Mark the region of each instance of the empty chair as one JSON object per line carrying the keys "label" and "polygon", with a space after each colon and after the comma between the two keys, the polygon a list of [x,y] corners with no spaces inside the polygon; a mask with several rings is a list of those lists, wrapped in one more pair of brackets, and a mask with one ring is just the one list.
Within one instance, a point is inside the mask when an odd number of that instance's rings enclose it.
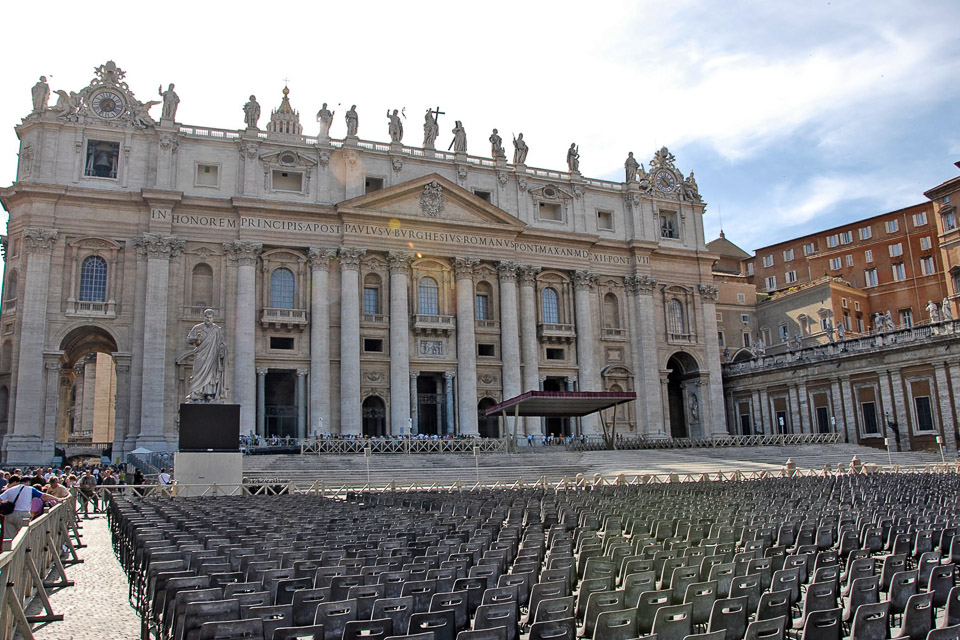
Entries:
{"label": "empty chair", "polygon": [[767,620],[782,617],[790,618],[791,612],[790,594],[789,590],[782,590],[766,592],[761,595],[756,613],[756,620]]}
{"label": "empty chair", "polygon": [[[173,608],[170,613],[170,621],[164,620],[164,625],[171,629],[173,633],[171,637],[175,639],[179,639],[183,637],[183,627],[185,615],[185,609],[188,604],[194,602],[206,602],[219,601],[223,599],[222,590],[217,588],[209,588],[211,589],[191,590],[178,591],[175,597]],[[239,607],[237,610],[239,616]]]}
{"label": "empty chair", "polygon": [[346,600],[344,601],[322,602],[318,603],[316,610],[314,624],[324,625],[325,640],[341,640],[347,621],[356,620],[356,601]]}
{"label": "empty chair", "polygon": [[403,584],[401,589],[400,596],[412,596],[414,601],[414,613],[420,613],[429,611],[431,599],[436,591],[436,580],[424,580],[422,581],[408,581]]}
{"label": "empty chair", "polygon": [[606,592],[612,591],[612,580],[609,578],[604,578],[585,580],[581,581],[578,595],[577,596],[577,604],[576,617],[581,620],[585,614],[586,609],[589,598],[593,593]]}
{"label": "empty chair", "polygon": [[496,627],[480,630],[468,630],[460,631],[456,637],[456,640],[506,640],[507,634],[505,627]]}
{"label": "empty chair", "polygon": [[393,634],[393,623],[391,619],[387,618],[382,619],[364,620],[355,620],[347,622],[344,629],[342,640],[383,640]]}
{"label": "empty chair", "polygon": [[907,602],[902,618],[902,623],[899,629],[894,629],[892,635],[893,640],[924,640],[929,632],[933,627],[934,618],[933,611],[933,593],[919,593],[911,596]]}
{"label": "empty chair", "polygon": [[[433,632],[435,640],[455,640],[456,634],[456,626],[455,613],[450,610],[421,613],[413,613],[410,618],[408,632],[408,634],[416,634],[428,632]],[[491,625],[494,626],[504,626],[502,625]]]}
{"label": "empty chair", "polygon": [[787,568],[774,572],[771,582],[770,588],[772,591],[789,590],[791,595],[791,605],[796,604],[800,598],[800,570],[797,566],[792,568]]}
{"label": "empty chair", "polygon": [[631,640],[638,637],[636,610],[616,610],[614,611],[604,611],[597,616],[592,636],[594,640]]}
{"label": "empty chair", "polygon": [[960,640],[960,625],[953,625],[955,626],[944,627],[933,629],[927,635],[927,640]]}
{"label": "empty chair", "polygon": [[261,622],[262,631],[264,638],[272,638],[274,632],[277,628],[293,626],[293,613],[291,604],[285,605],[263,606],[250,608],[246,617],[259,619]]}
{"label": "empty chair", "polygon": [[879,588],[881,592],[885,593],[889,591],[891,579],[895,573],[901,572],[906,570],[906,557],[903,553],[898,555],[887,555],[884,559],[880,575],[880,583]]}
{"label": "empty chair", "polygon": [[[748,599],[747,608],[747,614],[754,612],[758,605],[761,592],[760,587],[760,577],[756,575],[734,576],[731,586],[729,599],[735,599],[745,595]],[[795,599],[791,599],[791,606],[795,601]]]}
{"label": "empty chair", "polygon": [[941,562],[941,554],[937,551],[929,551],[920,555],[916,567],[919,572],[919,584],[922,587],[928,584],[930,574],[935,566],[940,566]]}
{"label": "empty chair", "polygon": [[817,611],[829,610],[837,607],[837,593],[834,583],[813,583],[807,590],[803,603],[801,618],[794,623],[794,629],[800,630],[803,629],[805,622],[810,613]]}
{"label": "empty chair", "polygon": [[646,591],[652,591],[656,590],[656,580],[654,572],[652,570],[648,571],[628,574],[622,582],[621,587],[625,594],[625,606],[628,608],[636,608],[641,594]]}
{"label": "empty chair", "polygon": [[430,607],[430,612],[449,610],[453,611],[455,615],[455,625],[458,632],[469,626],[468,600],[468,596],[466,592],[455,592],[451,593],[438,593],[433,596]]}
{"label": "empty chair", "polygon": [[235,620],[240,618],[240,609],[238,600],[231,599],[226,600],[191,602],[186,604],[184,608],[184,615],[181,630],[183,640],[198,640],[200,627],[207,622],[222,620]]}
{"label": "empty chair", "polygon": [[904,612],[909,598],[918,592],[918,570],[896,572],[889,581],[889,601],[891,605],[890,614],[893,621],[895,621],[896,617]]}
{"label": "empty chair", "polygon": [[735,577],[735,564],[731,563],[722,563],[724,564],[712,565],[708,579],[718,581],[718,597],[729,597],[733,578]]}
{"label": "empty chair", "polygon": [[[948,595],[948,600],[946,606],[945,618],[943,626],[952,626],[960,624],[960,586],[955,586],[950,591]],[[960,540],[960,536],[956,536],[953,541]]]}
{"label": "empty chair", "polygon": [[841,574],[841,581],[845,586],[842,595],[845,596],[849,595],[849,590],[855,579],[865,577],[873,577],[875,573],[875,558],[854,558],[852,555],[848,563],[847,570]]}
{"label": "empty chair", "polygon": [[588,638],[592,636],[597,617],[602,612],[619,610],[623,610],[625,605],[624,595],[624,591],[606,591],[604,592],[594,592],[589,594],[583,618],[584,623],[581,635]]}
{"label": "empty chair", "polygon": [[530,628],[528,638],[530,640],[576,640],[577,627],[575,618],[570,617],[562,620],[554,620],[534,623]]}
{"label": "empty chair", "polygon": [[322,602],[330,602],[330,590],[327,586],[326,588],[319,588],[299,590],[294,592],[292,602],[294,615],[293,620],[294,624],[291,626],[299,626],[312,625],[316,617],[316,608]]}
{"label": "empty chair", "polygon": [[198,640],[264,640],[263,630],[259,619],[248,619],[244,620],[212,621],[202,624],[199,630]]}
{"label": "empty chair", "polygon": [[300,577],[286,580],[282,580],[276,583],[274,592],[275,594],[274,603],[279,605],[282,604],[291,604],[293,600],[293,593],[298,590],[309,589],[313,588],[313,582],[312,578],[304,577]]}
{"label": "empty chair", "polygon": [[934,594],[933,604],[935,608],[943,608],[947,603],[950,590],[953,588],[955,577],[955,567],[952,563],[933,567],[930,573],[927,584],[927,591]]}
{"label": "empty chair", "polygon": [[383,598],[385,589],[383,584],[374,584],[372,585],[360,585],[351,587],[348,591],[346,599],[357,601],[357,620],[371,620],[373,604],[376,600]]}
{"label": "empty chair", "polygon": [[739,640],[745,632],[747,624],[749,596],[741,596],[736,598],[719,599],[714,602],[710,617],[708,631],[725,630],[725,640]]}
{"label": "empty chair", "polygon": [[[481,605],[483,592],[486,588],[486,583],[485,579],[475,578],[460,578],[455,581],[454,586],[454,591],[466,591],[468,596],[468,608],[472,617],[477,607]],[[566,582],[563,587],[566,592]]]}
{"label": "empty chair", "polygon": [[[503,587],[516,586],[519,606],[523,607],[527,605],[529,601],[530,592],[534,578],[532,573],[514,573],[499,576],[497,587]],[[438,593],[442,591],[438,587]]]}
{"label": "empty chair", "polygon": [[803,640],[841,640],[842,634],[842,610],[838,608],[811,612],[807,617],[800,638]]}
{"label": "empty chair", "polygon": [[789,618],[785,616],[769,619],[759,619],[749,623],[745,631],[744,640],[785,640],[786,628],[787,622]]}
{"label": "empty chair", "polygon": [[377,619],[390,618],[393,622],[394,632],[410,628],[409,627],[410,618],[413,613],[414,602],[411,596],[406,597],[386,598],[379,599],[374,602],[371,614],[372,618]]}
{"label": "empty chair", "polygon": [[669,605],[670,601],[670,590],[660,590],[658,591],[648,591],[641,594],[637,606],[637,617],[638,629],[641,634],[651,632],[657,611],[661,608]]}
{"label": "empty chair", "polygon": [[275,629],[272,640],[323,640],[324,634],[324,630],[322,625],[311,625],[307,626],[285,627]]}
{"label": "empty chair", "polygon": [[661,607],[657,610],[654,620],[652,632],[659,640],[681,640],[692,633],[692,604],[681,604]]}
{"label": "empty chair", "polygon": [[717,598],[717,581],[707,582],[695,583],[688,585],[683,602],[692,604],[692,616],[694,628],[706,627],[712,611],[713,604]]}
{"label": "empty chair", "polygon": [[575,617],[575,609],[576,605],[574,595],[562,598],[557,598],[541,600],[530,618],[532,623],[554,620],[560,620],[569,617]]}
{"label": "empty chair", "polygon": [[888,633],[889,602],[863,603],[853,611],[850,640],[874,640],[887,637]]}
{"label": "empty chair", "polygon": [[855,578],[852,584],[849,593],[849,597],[846,601],[844,609],[843,618],[845,623],[850,624],[858,607],[864,604],[871,604],[879,602],[879,577],[877,576]]}

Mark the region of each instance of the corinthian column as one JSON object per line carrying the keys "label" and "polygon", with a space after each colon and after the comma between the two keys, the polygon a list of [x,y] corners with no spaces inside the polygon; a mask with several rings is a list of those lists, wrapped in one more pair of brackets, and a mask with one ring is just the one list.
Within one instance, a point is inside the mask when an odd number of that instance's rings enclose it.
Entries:
{"label": "corinthian column", "polygon": [[[698,285],[702,303],[702,310],[704,325],[704,334],[705,358],[709,375],[709,391],[710,405],[709,412],[704,412],[707,422],[704,436],[721,437],[726,435],[724,424],[725,411],[722,384],[722,376],[716,314],[716,302],[718,295],[718,288],[714,285],[702,284]],[[806,399],[805,385],[801,384],[802,393],[801,406],[804,410],[801,423],[797,427],[797,431],[801,430],[801,425],[809,426],[809,416],[805,410],[807,404]]]}
{"label": "corinthian column", "polygon": [[[536,287],[536,278],[541,268],[524,264],[517,269],[520,279],[520,344],[523,368],[521,393],[540,389],[539,363],[539,345],[537,337],[537,322],[536,306],[537,302]],[[535,418],[525,419],[525,434],[538,434],[542,432],[542,421]]]}
{"label": "corinthian column", "polygon": [[[520,346],[519,348],[519,323],[517,301],[516,275],[519,264],[512,262],[501,262],[498,267],[500,298],[500,312],[502,378],[503,400],[517,396],[521,393]],[[515,418],[510,417],[506,426],[510,434],[514,434],[514,424]]]}
{"label": "corinthian column", "polygon": [[[579,367],[579,382],[581,391],[596,391],[599,385],[596,364],[596,352],[597,344],[593,320],[594,286],[598,279],[597,275],[587,271],[579,270],[574,273],[573,279],[575,292],[574,298],[576,321],[576,334],[577,352]],[[592,434],[598,432],[597,421],[597,414],[592,414],[583,417],[581,421],[582,428],[586,434]]]}
{"label": "corinthian column", "polygon": [[635,350],[636,366],[635,377],[640,409],[638,413],[638,426],[642,433],[648,437],[669,434],[669,429],[664,426],[664,397],[666,386],[661,393],[661,370],[658,360],[653,293],[658,281],[646,275],[626,277],[625,284],[634,295],[634,308],[636,316],[636,334],[631,337]]}
{"label": "corinthian column", "polygon": [[390,317],[389,321],[390,351],[390,402],[391,406],[390,433],[394,435],[402,435],[411,415],[411,406],[409,360],[408,273],[413,255],[401,252],[393,252],[388,255],[390,275]]}
{"label": "corinthian column", "polygon": [[362,411],[360,389],[360,338],[359,321],[360,317],[359,294],[359,275],[360,261],[366,250],[343,247],[338,251],[341,264],[341,382],[340,386],[341,416],[340,433],[359,435],[362,429]]}
{"label": "corinthian column", "polygon": [[310,417],[308,433],[313,430],[320,432],[328,431],[331,427],[330,418],[331,413],[330,398],[331,377],[330,356],[329,278],[329,260],[337,255],[334,249],[310,248],[308,253],[311,269],[311,336]]}
{"label": "corinthian column", "polygon": [[480,260],[472,258],[458,258],[453,261],[456,278],[457,312],[456,316],[457,326],[458,380],[458,403],[459,433],[463,435],[478,435],[476,352],[475,325],[474,271]]}
{"label": "corinthian column", "polygon": [[236,324],[234,343],[234,402],[240,405],[240,433],[250,433],[257,427],[256,397],[255,345],[256,323],[256,264],[262,248],[262,243],[238,241],[224,244],[224,248],[237,267]]}
{"label": "corinthian column", "polygon": [[141,391],[141,411],[140,432],[136,445],[156,451],[163,451],[176,446],[176,434],[171,433],[169,439],[164,432],[165,422],[164,403],[166,379],[167,298],[169,283],[170,260],[179,256],[186,242],[173,236],[162,236],[158,234],[144,234],[135,240],[135,245],[145,251],[147,258],[143,347],[143,367]]}

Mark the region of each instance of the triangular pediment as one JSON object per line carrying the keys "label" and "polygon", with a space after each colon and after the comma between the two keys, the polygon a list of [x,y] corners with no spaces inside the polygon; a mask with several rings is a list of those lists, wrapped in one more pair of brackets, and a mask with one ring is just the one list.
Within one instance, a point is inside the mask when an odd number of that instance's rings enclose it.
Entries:
{"label": "triangular pediment", "polygon": [[520,231],[525,225],[521,220],[435,173],[339,203],[336,208],[342,213],[364,213],[395,217],[414,218],[441,223],[454,223],[481,226]]}

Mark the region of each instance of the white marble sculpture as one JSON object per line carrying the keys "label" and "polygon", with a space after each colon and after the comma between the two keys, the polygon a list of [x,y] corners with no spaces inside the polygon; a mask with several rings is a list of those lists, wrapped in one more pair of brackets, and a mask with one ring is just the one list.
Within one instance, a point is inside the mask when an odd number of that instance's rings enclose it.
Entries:
{"label": "white marble sculpture", "polygon": [[529,149],[523,138],[523,133],[521,132],[513,139],[514,151],[514,165],[520,165],[525,164],[526,159]]}
{"label": "white marble sculpture", "polygon": [[50,92],[49,86],[46,82],[46,76],[40,76],[39,81],[33,86],[32,91],[33,113],[41,113],[47,109]]}
{"label": "white marble sculpture", "polygon": [[389,121],[388,132],[392,143],[401,143],[403,136],[403,126],[398,109],[393,109],[392,114],[388,108],[386,115]]}
{"label": "white marble sculpture", "polygon": [[953,321],[952,311],[950,305],[948,298],[944,298],[942,301],[941,310],[941,318],[943,322],[949,322]]}
{"label": "white marble sculpture", "polygon": [[625,182],[630,183],[636,181],[639,164],[634,157],[633,152],[629,152],[624,165],[625,169]]}
{"label": "white marble sculpture", "polygon": [[455,136],[448,147],[448,150],[452,149],[456,153],[467,153],[467,140],[465,130],[460,120],[455,121],[455,126],[452,132]]}
{"label": "white marble sculpture", "polygon": [[345,115],[345,119],[347,128],[347,137],[356,137],[358,130],[358,114],[356,110],[356,105],[352,105]]}
{"label": "white marble sculpture", "polygon": [[321,108],[318,112],[316,118],[320,125],[319,137],[324,139],[329,138],[329,133],[335,113],[335,111],[330,111],[327,107],[327,102],[323,103]]}
{"label": "white marble sculpture", "polygon": [[178,95],[174,90],[175,85],[170,83],[167,90],[163,92],[161,84],[158,90],[162,98],[162,105],[161,122],[169,122],[171,123],[175,121],[176,113],[180,100]]}
{"label": "white marble sculpture", "polygon": [[502,142],[502,137],[498,135],[498,130],[494,128],[489,138],[489,142],[491,143],[491,154],[494,159],[501,159],[506,157]]}
{"label": "white marble sculpture", "polygon": [[187,343],[194,346],[193,374],[189,381],[189,393],[188,402],[193,403],[220,403],[222,399],[224,375],[224,365],[226,357],[226,343],[222,328],[213,322],[214,312],[211,308],[203,312],[204,321],[194,326],[188,334]]}
{"label": "white marble sculpture", "polygon": [[568,166],[568,170],[572,173],[579,172],[579,151],[576,143],[572,143],[567,153],[566,161]]}
{"label": "white marble sculpture", "polygon": [[930,323],[940,323],[940,310],[936,302],[932,300],[928,300],[926,307],[929,317]]}
{"label": "white marble sculpture", "polygon": [[254,95],[250,95],[249,101],[243,106],[245,123],[249,129],[257,129],[259,125],[257,125],[261,112],[261,108]]}

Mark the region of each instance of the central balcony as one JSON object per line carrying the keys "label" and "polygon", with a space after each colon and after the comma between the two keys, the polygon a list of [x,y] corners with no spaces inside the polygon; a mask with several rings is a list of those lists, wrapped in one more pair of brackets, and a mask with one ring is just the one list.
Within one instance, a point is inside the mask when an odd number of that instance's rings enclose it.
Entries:
{"label": "central balcony", "polygon": [[446,336],[452,334],[456,326],[456,321],[455,316],[451,315],[417,314],[413,314],[412,319],[413,329],[416,334],[421,335]]}
{"label": "central balcony", "polygon": [[285,308],[276,308],[264,307],[261,318],[261,325],[265,328],[302,329],[307,323],[307,313],[306,309]]}
{"label": "central balcony", "polygon": [[538,337],[543,342],[569,344],[575,340],[576,336],[575,326],[572,324],[548,323],[540,323],[538,326]]}

